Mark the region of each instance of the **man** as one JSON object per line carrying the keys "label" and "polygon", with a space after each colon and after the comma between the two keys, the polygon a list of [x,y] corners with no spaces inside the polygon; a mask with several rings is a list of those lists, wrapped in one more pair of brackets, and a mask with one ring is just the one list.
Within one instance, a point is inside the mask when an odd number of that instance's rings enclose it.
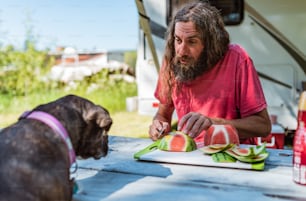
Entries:
{"label": "man", "polygon": [[229,35],[225,29],[224,24],[218,10],[206,3],[197,2],[187,5],[178,11],[169,27],[164,58],[155,93],[155,96],[160,102],[158,110],[149,129],[149,135],[152,140],[156,140],[160,138],[171,130],[171,125],[172,115],[175,109],[178,116],[178,129],[194,138],[199,147],[203,145],[205,132],[212,124],[232,124],[238,131],[241,142],[245,142],[253,137],[265,137],[271,132],[271,125],[266,107],[267,106],[261,85],[256,71],[251,60],[248,55],[239,45],[229,44]]}

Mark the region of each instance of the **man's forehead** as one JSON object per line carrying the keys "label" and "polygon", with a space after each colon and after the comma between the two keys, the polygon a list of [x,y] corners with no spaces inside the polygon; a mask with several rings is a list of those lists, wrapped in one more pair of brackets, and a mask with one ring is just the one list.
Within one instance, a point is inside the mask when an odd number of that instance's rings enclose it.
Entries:
{"label": "man's forehead", "polygon": [[196,38],[200,37],[200,35],[198,31],[196,29],[193,22],[177,22],[175,25],[174,35],[179,37],[182,36],[190,38]]}

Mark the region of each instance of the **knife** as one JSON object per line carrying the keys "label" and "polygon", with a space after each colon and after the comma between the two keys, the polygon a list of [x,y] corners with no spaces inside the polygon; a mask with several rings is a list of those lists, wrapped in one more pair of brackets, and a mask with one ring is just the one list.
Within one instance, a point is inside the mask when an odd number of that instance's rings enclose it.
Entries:
{"label": "knife", "polygon": [[166,128],[162,128],[159,132],[158,137],[159,139],[163,133],[164,133],[165,129]]}

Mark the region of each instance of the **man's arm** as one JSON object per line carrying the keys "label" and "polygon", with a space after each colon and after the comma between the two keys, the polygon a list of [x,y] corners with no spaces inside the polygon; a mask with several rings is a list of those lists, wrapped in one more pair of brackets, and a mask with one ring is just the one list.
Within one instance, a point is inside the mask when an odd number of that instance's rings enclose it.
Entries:
{"label": "man's arm", "polygon": [[188,133],[190,136],[194,138],[200,134],[203,130],[207,130],[212,124],[230,124],[234,126],[238,130],[239,138],[244,139],[251,137],[265,137],[270,133],[271,129],[271,124],[268,113],[266,109],[250,116],[241,119],[237,119],[229,120],[221,118],[212,118],[208,117],[196,112],[191,112],[182,117],[178,125],[178,130],[182,130],[184,133]]}
{"label": "man's arm", "polygon": [[[245,139],[251,137],[264,137],[270,134],[271,130],[271,124],[268,113],[266,109],[250,116],[240,119],[236,119],[230,120],[219,118],[210,118],[201,114],[192,112],[184,116],[179,123],[178,130],[182,129],[185,133],[189,133],[191,137],[195,137],[201,133],[204,130],[208,129],[211,124],[230,124],[234,126],[238,131],[240,139]],[[165,129],[165,134],[171,130],[171,124],[172,116],[174,109],[173,107],[169,107],[165,105],[160,104],[157,112],[155,116],[152,124],[149,130],[149,135],[152,140],[157,140],[159,133],[162,129]]]}
{"label": "man's arm", "polygon": [[255,136],[261,137],[265,137],[270,134],[271,130],[271,124],[268,113],[266,109],[263,110],[250,116],[244,118],[231,120],[221,119],[215,118],[211,118],[213,124],[230,124],[234,126],[238,131],[240,139],[245,139],[251,137],[257,137]]}
{"label": "man's arm", "polygon": [[149,135],[152,140],[156,140],[162,136],[158,135],[164,130],[163,134],[171,131],[171,125],[172,115],[174,111],[174,107],[169,107],[168,105],[160,104],[157,112],[155,116],[154,117],[152,124],[149,129]]}

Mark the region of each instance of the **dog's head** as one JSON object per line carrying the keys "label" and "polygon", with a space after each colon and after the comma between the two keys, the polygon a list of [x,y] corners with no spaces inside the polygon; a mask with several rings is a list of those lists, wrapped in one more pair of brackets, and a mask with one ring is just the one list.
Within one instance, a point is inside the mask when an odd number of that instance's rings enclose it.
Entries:
{"label": "dog's head", "polygon": [[83,119],[86,123],[86,128],[82,130],[85,132],[81,134],[82,138],[79,142],[78,148],[79,149],[75,150],[77,155],[83,158],[87,158],[92,157],[98,159],[107,155],[108,151],[108,132],[110,129],[112,124],[112,120],[108,111],[104,107],[94,104],[88,100],[84,100],[83,104],[81,106],[81,112]]}
{"label": "dog's head", "polygon": [[112,124],[112,120],[110,116],[108,111],[104,108],[100,106],[96,105],[88,105],[89,107],[85,110],[83,110],[83,117],[86,123],[86,129],[82,130],[85,132],[82,135],[83,139],[80,140],[80,143],[76,151],[77,155],[83,158],[87,158],[92,157],[98,159],[107,155],[108,151],[108,132],[110,129]]}
{"label": "dog's head", "polygon": [[[56,116],[61,118],[63,123],[67,129],[77,156],[85,159],[91,157],[98,159],[102,157],[107,155],[108,149],[108,132],[110,129],[112,124],[112,120],[109,113],[106,109],[101,106],[97,105],[90,101],[81,97],[73,95],[69,95],[55,101],[51,103],[53,114],[58,113]],[[66,110],[68,111],[61,111]]]}

